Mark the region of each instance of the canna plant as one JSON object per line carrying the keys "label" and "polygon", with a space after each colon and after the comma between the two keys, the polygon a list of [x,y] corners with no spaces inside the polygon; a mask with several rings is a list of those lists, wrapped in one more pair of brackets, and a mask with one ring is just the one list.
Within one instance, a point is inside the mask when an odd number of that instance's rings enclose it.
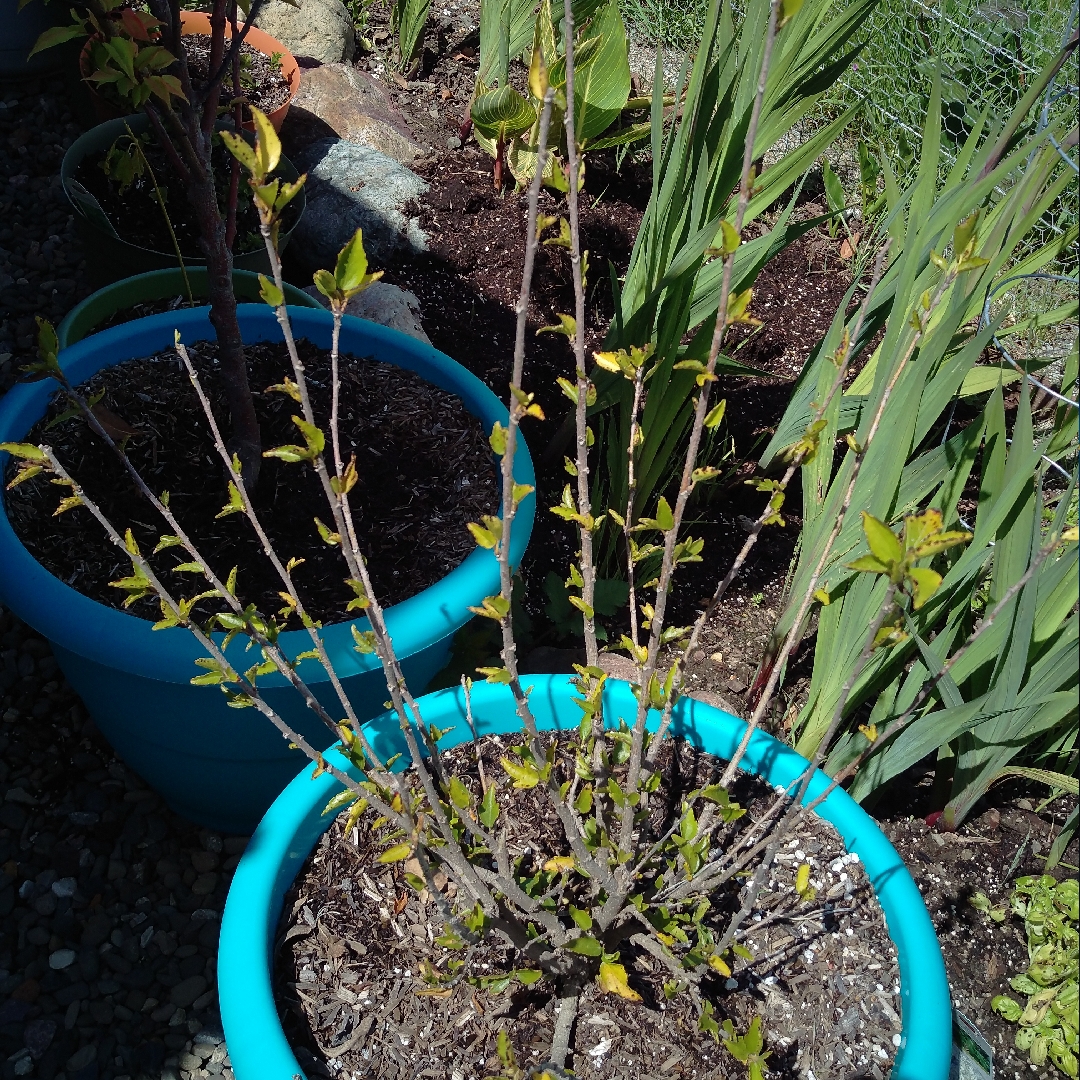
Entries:
{"label": "canna plant", "polygon": [[[663,967],[667,997],[688,996],[700,1031],[721,1044],[758,1079],[770,1057],[757,1019],[742,1034],[716,1018],[710,981],[747,954],[735,936],[753,909],[788,827],[828,792],[803,805],[809,783],[844,715],[841,703],[814,758],[793,784],[774,793],[762,815],[752,818],[729,792],[742,756],[767,707],[767,692],[718,780],[686,793],[664,809],[665,756],[686,661],[709,615],[743,565],[755,538],[776,513],[781,487],[772,488],[750,538],[692,627],[669,626],[667,606],[677,568],[702,558],[703,545],[682,531],[690,494],[714,474],[696,462],[708,421],[724,404],[710,399],[725,336],[746,305],[733,297],[737,242],[752,200],[755,139],[784,4],[775,0],[764,33],[757,92],[747,126],[738,199],[721,232],[736,239],[725,245],[711,343],[696,378],[692,420],[675,505],[658,498],[650,516],[634,511],[633,479],[624,508],[605,512],[625,531],[630,583],[630,625],[620,644],[637,665],[632,716],[605,716],[595,616],[596,570],[592,544],[602,513],[591,501],[589,404],[594,389],[585,367],[584,260],[580,246],[578,161],[573,109],[563,114],[569,163],[568,222],[576,311],[559,319],[573,349],[573,378],[563,380],[574,401],[575,456],[567,462],[571,480],[554,512],[573,526],[578,548],[569,570],[574,605],[582,614],[587,658],[576,668],[581,724],[561,737],[540,733],[517,664],[509,542],[518,508],[536,493],[512,480],[522,418],[543,416],[532,394],[523,387],[526,323],[539,230],[538,202],[556,91],[543,83],[536,169],[529,190],[528,240],[521,285],[507,420],[489,434],[502,474],[502,512],[472,524],[471,532],[500,562],[501,589],[475,610],[498,625],[503,663],[480,670],[487,680],[510,687],[521,736],[501,757],[502,778],[480,779],[455,771],[405,681],[359,546],[349,498],[368,463],[342,460],[334,407],[328,419],[315,416],[284,304],[275,230],[291,192],[270,177],[281,151],[277,136],[260,113],[255,147],[232,136],[225,141],[249,175],[274,276],[262,281],[263,299],[277,311],[294,373],[275,388],[298,404],[295,422],[304,442],[265,451],[312,472],[327,501],[333,526],[323,538],[341,550],[345,586],[361,619],[352,627],[357,649],[379,656],[406,755],[385,758],[353,712],[323,648],[321,628],[308,614],[292,575],[296,565],[267,541],[238,458],[228,450],[186,348],[177,343],[231,482],[224,515],[237,516],[255,530],[281,581],[282,610],[262,613],[241,598],[236,571],[221,574],[202,557],[163,497],[148,487],[59,368],[45,331],[41,371],[59,380],[86,420],[116,451],[165,524],[157,552],[147,554],[105,516],[47,445],[7,444],[0,448],[22,461],[13,484],[43,473],[64,490],[60,512],[82,507],[131,558],[132,574],[114,585],[130,597],[157,595],[163,628],[186,627],[207,652],[197,682],[219,686],[235,707],[254,707],[344,787],[326,810],[348,810],[350,825],[362,821],[381,838],[383,864],[404,864],[404,880],[439,903],[448,958],[423,973],[434,991],[467,977],[481,990],[514,979],[550,995],[559,1005],[547,1061],[522,1070],[504,1037],[497,1054],[508,1076],[556,1074],[571,1062],[571,1036],[581,997],[589,986],[636,1004],[635,960],[646,956]],[[853,685],[884,644],[903,597],[932,602],[938,582],[918,563],[965,543],[964,535],[943,536],[933,514],[913,517],[900,537],[871,525],[889,592],[871,619],[848,681]],[[336,736],[359,775],[345,773],[288,726],[260,693],[261,677],[281,673]],[[626,451],[631,479],[640,448],[639,426],[660,361],[648,345],[598,353],[599,368],[628,383],[634,402]],[[864,301],[853,329],[827,357],[833,375],[791,456],[791,473],[815,453],[822,420],[838,399],[870,306]],[[537,855],[509,853],[510,786],[540,798],[559,838]],[[315,276],[339,326],[348,297],[373,282],[359,233],[329,270]],[[897,315],[926,331],[957,292],[965,255],[928,298]],[[174,595],[158,576],[159,552],[176,548],[199,583],[193,596]],[[469,966],[473,948],[490,935],[500,939],[513,959],[509,971],[495,981]],[[314,696],[297,668],[309,659],[325,666],[340,700],[333,714]],[[292,621],[306,628],[312,648],[297,656],[284,656],[278,635]],[[567,0],[564,16],[567,100],[572,100],[575,77],[573,13]],[[633,569],[647,551],[660,561],[656,579],[638,587]],[[883,400],[861,446],[861,458],[887,427]],[[225,650],[238,637],[251,648],[251,666],[236,665]],[[809,900],[808,874],[798,875],[791,907]],[[717,891],[730,891],[735,914],[720,916]],[[332,385],[338,385],[337,333],[328,363]],[[885,268],[880,256],[866,296],[873,296]],[[455,884],[453,897],[438,890],[437,872]],[[200,601],[215,609],[208,619],[196,613]]]}
{"label": "canna plant", "polygon": [[[230,408],[230,450],[238,456],[248,485],[254,492],[261,460],[261,437],[248,378],[232,280],[237,205],[241,170],[234,158],[227,192],[219,192],[213,166],[219,121],[228,116],[239,131],[244,113],[243,97],[222,101],[222,80],[231,70],[233,86],[242,86],[240,48],[263,0],[215,0],[209,15],[211,34],[208,80],[197,88],[191,79],[180,26],[181,0],[148,0],[149,11],[131,7],[120,0],[87,0],[84,15],[75,14],[73,23],[44,31],[30,54],[79,36],[90,36],[92,71],[87,80],[100,89],[107,88],[127,109],[144,113],[172,171],[183,179],[206,259],[211,318],[217,334],[222,382]],[[298,194],[301,183],[281,189]]]}
{"label": "canna plant", "polygon": [[[519,0],[483,0],[480,15],[480,65],[469,116],[477,141],[495,158],[494,179],[496,189],[501,191],[506,167],[520,185],[528,184],[537,166],[539,123],[544,85],[554,88],[554,119],[557,131],[569,99],[562,15],[552,9],[551,0],[541,0],[539,6]],[[586,151],[625,145],[648,138],[649,124],[622,124],[623,117],[649,109],[650,98],[632,97],[627,35],[617,0],[576,0],[572,12],[578,73],[573,92],[574,109],[575,157],[579,159]],[[545,154],[544,184],[565,192],[568,186],[567,174],[568,152],[565,141]],[[529,97],[522,96],[508,81],[510,61],[527,51],[530,59]]]}
{"label": "canna plant", "polygon": [[[761,466],[776,465],[802,444],[807,421],[833,375],[826,356],[844,338],[861,352],[884,325],[885,333],[856,379],[822,418],[814,439],[824,447],[843,435],[849,447],[843,458],[821,452],[802,461],[803,532],[789,601],[774,632],[754,690],[773,684],[782,671],[792,628],[798,637],[816,614],[813,672],[808,699],[794,724],[793,743],[804,754],[818,749],[842,699],[848,728],[829,756],[829,770],[846,776],[867,745],[857,720],[869,709],[864,727],[878,733],[871,755],[852,781],[851,794],[865,799],[911,764],[937,753],[943,826],[955,827],[992,783],[1018,762],[1067,773],[1076,747],[1077,548],[1048,551],[1049,538],[1065,534],[1076,482],[1076,345],[1068,359],[1050,431],[1035,435],[1028,383],[1021,381],[1015,421],[1007,428],[1003,385],[1020,376],[1006,363],[980,363],[1001,319],[980,319],[994,279],[1039,271],[1076,238],[1074,233],[1008,266],[1041,214],[1073,180],[1051,140],[1075,146],[1076,125],[1016,137],[1050,77],[1075,46],[1076,38],[1045,72],[1004,125],[976,124],[954,169],[938,189],[938,95],[934,93],[924,132],[924,154],[914,186],[900,194],[885,164],[888,212],[882,226],[892,237],[892,262],[868,301],[869,316],[856,336],[842,311],[805,369]],[[927,501],[940,509],[944,528],[973,533],[962,555],[945,558],[933,596],[906,609],[887,648],[880,649],[851,688],[845,684],[868,624],[891,585],[890,574],[866,561],[881,556],[851,510],[893,528]],[[948,298],[925,323],[903,323],[894,313],[928,301],[951,279]],[[956,433],[949,427],[958,399],[984,403],[974,419]],[[865,437],[884,404],[893,418],[874,450],[865,450]],[[977,482],[978,504],[968,525],[959,506],[966,486]],[[1009,598],[976,647],[964,645],[969,633]],[[1010,174],[1016,183],[995,201],[994,190]],[[811,581],[820,606],[802,601]],[[935,678],[934,693],[926,697],[927,679]]]}

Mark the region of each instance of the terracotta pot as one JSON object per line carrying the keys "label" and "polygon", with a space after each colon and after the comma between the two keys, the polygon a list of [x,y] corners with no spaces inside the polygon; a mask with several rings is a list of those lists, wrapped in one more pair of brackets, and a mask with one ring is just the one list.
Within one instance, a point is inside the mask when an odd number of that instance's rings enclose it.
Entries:
{"label": "terracotta pot", "polygon": [[[289,98],[282,106],[267,115],[274,129],[279,131],[293,99],[299,91],[301,76],[296,60],[286,47],[276,39],[253,25],[244,37],[247,43],[269,57],[279,53],[281,71],[289,86]],[[206,13],[182,10],[181,15],[181,36],[211,33],[209,17]],[[119,107],[109,101],[96,91],[91,83],[86,82],[95,114],[101,123],[125,115]],[[80,55],[80,73],[85,81],[90,76],[90,47],[93,39],[88,39]],[[254,125],[249,121],[242,125],[249,130],[254,130]],[[227,41],[231,38],[231,28],[227,23],[226,30]]]}

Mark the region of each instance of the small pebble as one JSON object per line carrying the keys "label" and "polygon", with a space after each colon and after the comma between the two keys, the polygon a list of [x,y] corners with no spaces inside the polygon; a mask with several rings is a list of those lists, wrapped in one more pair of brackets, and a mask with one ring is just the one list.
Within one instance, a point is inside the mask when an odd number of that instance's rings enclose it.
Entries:
{"label": "small pebble", "polygon": [[50,954],[49,959],[49,966],[54,970],[62,970],[67,968],[74,963],[77,954],[72,949],[60,949]]}

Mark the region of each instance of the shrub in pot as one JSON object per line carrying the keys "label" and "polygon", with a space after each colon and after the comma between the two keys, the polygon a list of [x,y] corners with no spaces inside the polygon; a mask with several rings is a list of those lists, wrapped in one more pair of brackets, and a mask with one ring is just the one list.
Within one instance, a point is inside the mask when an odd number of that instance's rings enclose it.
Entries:
{"label": "shrub in pot", "polygon": [[[272,729],[252,713],[234,711],[214,687],[190,685],[200,650],[190,635],[176,629],[154,632],[152,623],[89,599],[53,576],[33,558],[14,533],[6,513],[0,513],[0,592],[7,607],[49,639],[62,670],[115,750],[183,815],[215,829],[242,834],[250,831],[271,801],[297,770],[297,755]],[[446,662],[452,634],[472,616],[469,609],[498,585],[499,567],[490,552],[475,552],[443,580],[387,610],[386,618],[402,644],[402,662],[415,686],[423,686]],[[487,429],[505,418],[505,409],[482,383],[442,353],[399,332],[348,317],[339,330],[343,349],[414,371],[433,384],[458,396]],[[114,327],[72,345],[58,357],[63,376],[76,386],[104,367],[171,348],[177,330],[186,343],[214,337],[206,307],[150,316]],[[350,622],[327,627],[323,634],[355,713],[366,718],[381,712],[388,690],[375,657],[356,655]],[[13,388],[0,403],[0,443],[20,439],[43,414],[56,385],[48,379]],[[295,726],[320,747],[331,739],[281,678],[279,688],[266,690]],[[241,305],[241,325],[247,343],[281,340],[282,329],[266,305]],[[295,308],[290,313],[294,331],[321,347],[330,347],[334,317],[327,311]],[[524,508],[515,533],[513,559],[519,560],[528,540],[533,510]],[[293,655],[303,651],[307,636],[302,629],[282,634],[282,647]],[[334,693],[325,675],[310,679],[315,695],[326,700]],[[525,451],[516,481],[529,484],[533,472]],[[243,651],[236,642],[236,664],[243,664]]]}
{"label": "shrub in pot", "polygon": [[[128,134],[143,138],[152,126],[145,114],[106,121],[81,135],[66,151],[61,166],[61,178],[86,254],[87,276],[94,285],[105,286],[128,276],[181,267],[200,268],[205,283],[203,295],[209,295],[214,278],[206,258],[188,251],[180,253],[172,244],[172,235],[187,207],[172,204],[167,218],[153,202],[149,207],[152,222],[162,228],[163,236],[154,246],[149,246],[131,225],[110,220],[95,198],[77,178],[81,166],[90,162],[95,169],[113,152],[139,154]],[[270,265],[261,237],[238,237],[235,251],[230,253],[231,267],[251,273],[269,273]],[[283,250],[304,209],[305,198],[302,188],[293,204],[288,223],[281,231],[279,244]],[[153,199],[154,180],[148,175],[137,179],[128,187],[128,191],[138,191],[148,202]],[[295,183],[300,177],[288,158],[282,158],[276,173],[284,183]],[[110,178],[109,185],[116,190],[118,183]]]}
{"label": "shrub in pot", "polygon": [[[275,801],[252,838],[232,882],[222,922],[218,955],[218,995],[231,1064],[238,1080],[289,1080],[304,1073],[279,1019],[281,1009],[274,992],[274,961],[284,898],[315,845],[334,820],[324,809],[347,789],[326,771],[313,778],[313,767],[302,772]],[[946,1076],[951,1049],[950,993],[934,929],[915,884],[902,861],[871,818],[842,791],[832,790],[815,812],[837,829],[849,851],[856,852],[881,904],[898,955],[904,1026],[900,1051],[891,1074],[892,1080],[937,1080]],[[469,699],[459,687],[424,696],[418,703],[426,721],[450,732],[442,744],[444,749],[475,734],[520,736],[512,693],[507,686],[473,686]],[[732,755],[745,730],[745,722],[686,696],[674,708],[672,730],[675,736],[723,759]],[[573,676],[528,676],[531,702],[540,730],[573,729],[581,721]],[[750,740],[743,767],[775,786],[797,782],[806,760],[759,729]],[[407,752],[394,716],[389,713],[368,723],[365,734],[384,756]],[[637,705],[630,685],[609,678],[603,688],[604,712],[610,718],[632,715]],[[354,780],[362,777],[339,745],[325,756]],[[829,777],[817,772],[805,796],[808,803],[829,787]],[[648,723],[654,730],[661,714],[652,712]]]}
{"label": "shrub in pot", "polygon": [[[170,173],[179,179],[193,215],[207,267],[212,324],[217,332],[221,378],[229,403],[232,451],[239,455],[249,484],[257,482],[262,446],[251,390],[248,382],[232,284],[233,250],[237,237],[237,203],[240,184],[240,163],[233,158],[223,194],[215,177],[213,148],[218,141],[216,131],[222,111],[231,111],[232,126],[239,131],[250,114],[240,95],[227,104],[222,101],[223,78],[229,71],[233,86],[241,86],[241,49],[263,0],[253,0],[241,25],[237,0],[215,0],[209,13],[210,44],[206,78],[198,87],[193,79],[182,31],[182,0],[153,0],[149,10],[131,8],[121,0],[87,0],[84,14],[68,26],[51,28],[39,37],[34,52],[89,34],[101,40],[91,51],[92,69],[86,79],[109,90],[133,112],[141,112],[168,162]],[[302,193],[302,183],[285,179],[278,193],[285,202]],[[132,147],[123,168],[132,173],[141,165],[136,147]],[[127,267],[126,272],[159,268],[156,264]]]}
{"label": "shrub in pot", "polygon": [[[299,66],[290,51],[274,37],[254,26],[245,32],[245,40],[248,45],[270,59],[271,63],[278,66],[283,80],[288,86],[289,95],[285,102],[273,109],[265,110],[272,125],[279,131],[294,97],[298,93],[301,79]],[[122,103],[111,101],[94,89],[93,73],[106,67],[110,58],[108,54],[98,54],[96,63],[92,54],[96,49],[104,49],[102,35],[96,34],[89,38],[80,55],[80,72],[88,84],[95,115],[102,122],[124,115],[129,111]],[[212,36],[212,29],[209,15],[204,12],[180,10],[181,35],[186,36],[199,35]],[[226,43],[231,37],[231,25],[226,24]],[[253,130],[251,121],[245,118],[243,127]]]}

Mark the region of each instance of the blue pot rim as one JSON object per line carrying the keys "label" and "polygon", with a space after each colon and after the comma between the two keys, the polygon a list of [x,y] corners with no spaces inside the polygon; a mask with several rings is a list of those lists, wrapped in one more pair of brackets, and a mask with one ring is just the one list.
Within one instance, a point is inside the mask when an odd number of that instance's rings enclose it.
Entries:
{"label": "blue pot rim", "polygon": [[[326,772],[314,778],[312,765],[291,782],[267,812],[248,845],[231,884],[222,921],[218,959],[218,993],[225,1035],[236,1080],[287,1080],[304,1075],[280,1025],[273,995],[273,946],[284,895],[333,816],[322,817],[323,806],[343,786]],[[847,849],[858,854],[881,905],[900,965],[903,1029],[890,1080],[947,1080],[952,1042],[951,996],[939,943],[918,889],[901,858],[872,819],[839,787],[814,811],[837,829]],[[702,702],[684,696],[674,710],[673,731],[717,756],[730,757],[745,731],[746,722]],[[772,785],[789,785],[804,771],[807,761],[788,746],[759,730],[752,736],[740,769],[757,774]],[[580,714],[570,701],[575,691],[568,675],[523,676],[540,728],[576,727]],[[509,688],[484,683],[472,688],[472,712],[478,734],[520,731]],[[425,723],[456,724],[445,745],[468,739],[463,690],[455,688],[423,696],[419,703]],[[605,685],[605,713],[610,723],[620,715],[632,719],[636,705],[629,684],[609,679]],[[401,739],[396,717],[387,713],[364,726],[380,753],[393,752]],[[831,782],[819,769],[803,801],[810,802]],[[333,748],[326,755],[336,766],[357,775],[346,759]]]}
{"label": "blue pot rim", "polygon": [[[95,602],[58,579],[37,562],[14,533],[0,497],[0,599],[38,632],[66,649],[110,668],[165,682],[187,682],[198,670],[192,665],[203,652],[190,632],[177,628],[153,632],[151,622]],[[386,622],[401,660],[449,636],[472,618],[469,606],[500,590],[499,563],[491,551],[478,548],[444,578],[417,594],[386,609]],[[507,408],[485,384],[445,354],[411,336],[348,315],[342,320],[341,351],[395,364],[458,396],[488,432],[496,421],[507,423]],[[115,363],[172,348],[175,329],[185,343],[215,338],[207,306],[149,316],[99,332],[61,351],[59,360],[69,378],[77,384],[105,366],[103,356]],[[56,388],[53,379],[14,386],[0,401],[0,442],[21,440],[42,414]],[[343,679],[380,666],[377,656],[356,653],[350,627],[367,628],[366,618],[323,627],[323,639],[338,676]],[[245,343],[281,339],[282,333],[273,310],[263,304],[244,304],[236,309]],[[289,306],[294,335],[329,349],[333,320],[330,311]],[[530,493],[520,503],[511,533],[511,562],[516,566],[524,553],[535,517],[535,493]],[[515,479],[518,484],[536,485],[531,457],[522,438],[515,460]],[[310,647],[310,638],[304,629],[284,632],[279,640],[290,657]],[[327,681],[328,675],[315,660],[301,662],[300,675],[311,684]],[[226,655],[247,667],[243,643],[236,640]],[[285,678],[275,673],[260,680],[265,686],[286,686]],[[6,466],[7,453],[0,453],[0,474]]]}

